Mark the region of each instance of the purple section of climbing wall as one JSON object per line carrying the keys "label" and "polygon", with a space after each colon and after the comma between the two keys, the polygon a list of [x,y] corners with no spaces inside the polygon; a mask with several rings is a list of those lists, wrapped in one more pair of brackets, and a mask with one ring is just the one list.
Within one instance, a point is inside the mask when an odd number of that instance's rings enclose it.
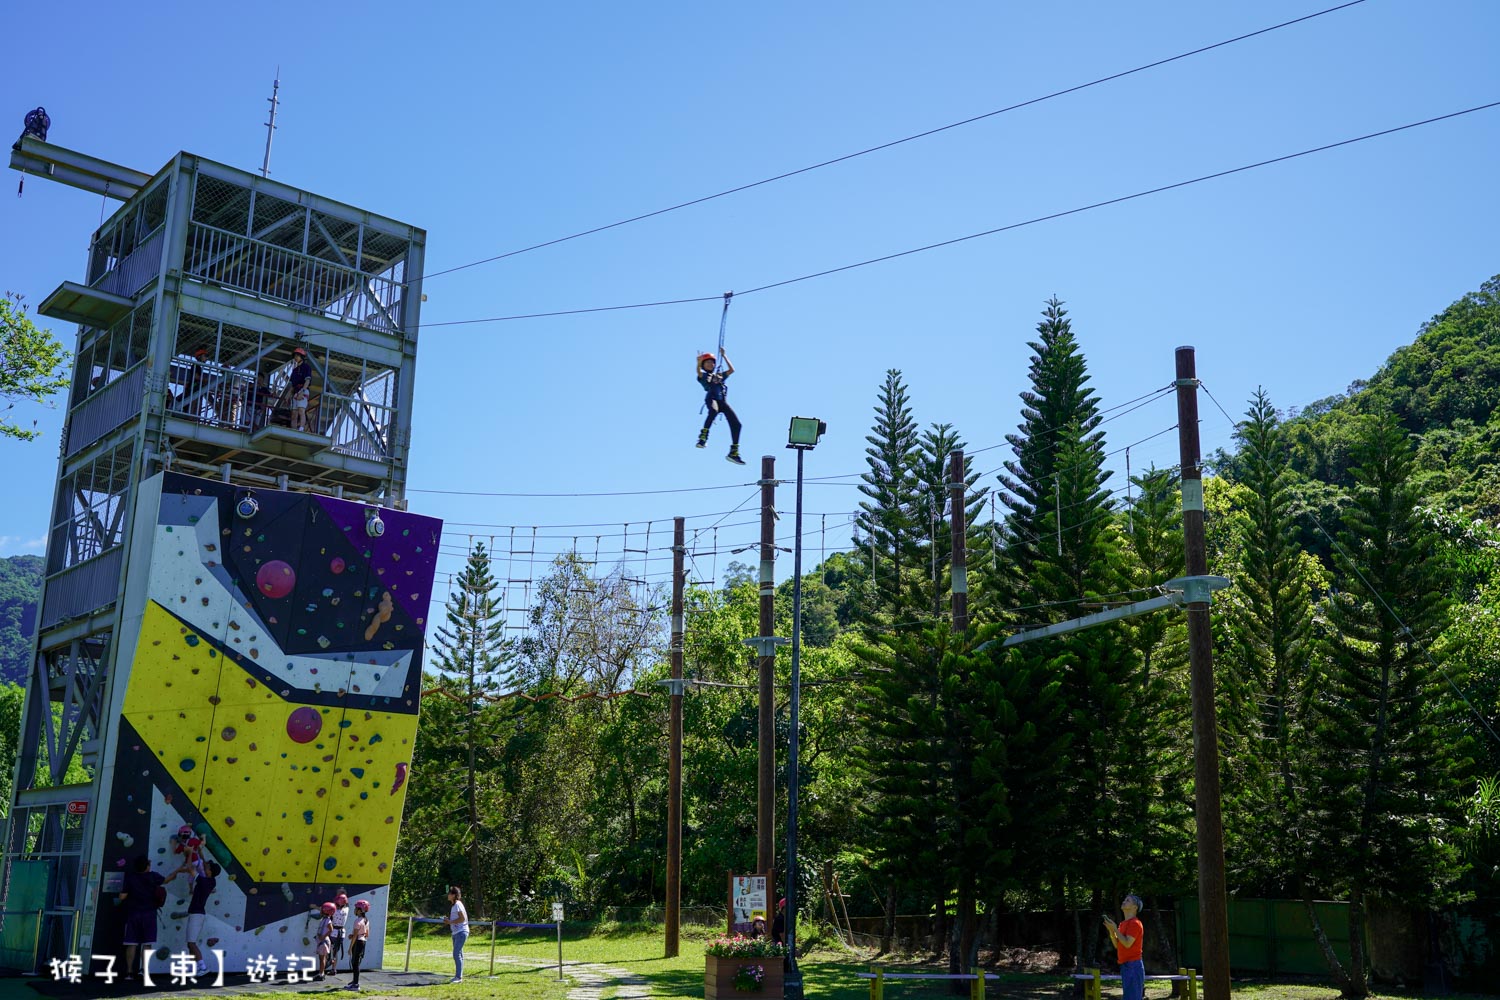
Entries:
{"label": "purple section of climbing wall", "polygon": [[369,562],[373,575],[372,581],[382,592],[389,591],[395,606],[414,618],[426,616],[437,562],[440,527],[434,527],[431,519],[399,511],[383,510],[378,512],[385,525],[380,545],[371,546],[367,523],[371,510],[332,498],[318,498],[319,503],[338,526],[344,536]]}

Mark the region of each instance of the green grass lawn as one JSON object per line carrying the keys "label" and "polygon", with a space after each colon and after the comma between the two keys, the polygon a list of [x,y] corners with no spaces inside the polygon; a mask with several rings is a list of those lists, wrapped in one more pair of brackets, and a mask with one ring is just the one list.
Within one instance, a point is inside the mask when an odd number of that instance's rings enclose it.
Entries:
{"label": "green grass lawn", "polygon": [[[652,997],[703,997],[704,944],[719,928],[684,926],[678,958],[663,958],[664,940],[660,926],[564,924],[563,955],[565,965],[600,964],[646,979]],[[409,991],[431,1000],[465,1000],[482,997],[561,1000],[573,983],[559,984],[556,977],[557,941],[550,931],[502,930],[495,941],[495,956],[552,964],[549,969],[496,963],[494,978],[489,977],[490,936],[487,928],[476,928],[466,947],[466,983],[445,984]],[[868,981],[856,978],[856,972],[868,971],[875,960],[873,953],[822,948],[801,959],[806,996],[823,1000],[865,1000],[869,995]],[[1003,973],[1000,982],[987,984],[986,996],[1027,1000],[1065,1000],[1072,997],[1072,982],[1066,975]],[[1235,985],[1234,993],[1256,1000],[1337,1000],[1338,990],[1319,984],[1249,980]],[[441,928],[418,927],[413,939],[411,968],[451,973],[452,961],[447,937]],[[933,1000],[947,996],[943,984],[904,981],[887,983],[885,1000]],[[406,950],[406,926],[393,925],[386,941],[386,967],[400,969]],[[913,960],[886,957],[880,963],[893,971],[947,971]],[[1147,1000],[1164,1000],[1171,995],[1169,984],[1148,983]],[[1408,1000],[1416,994],[1377,992],[1375,999]],[[614,998],[617,988],[606,988],[603,1000]],[[1117,985],[1104,996],[1119,998]],[[1453,996],[1479,998],[1479,993]]]}
{"label": "green grass lawn", "polygon": [[[557,940],[550,930],[502,930],[495,940],[493,975],[490,962],[491,940],[488,928],[476,928],[465,949],[465,982],[456,985],[443,982],[391,991],[367,988],[365,997],[405,997],[422,1000],[565,1000],[568,991],[581,985],[574,976],[557,979]],[[678,958],[663,958],[664,942],[661,926],[565,924],[563,944],[564,971],[582,965],[600,965],[643,980],[651,997],[703,997],[704,944],[721,929],[696,926],[684,927]],[[831,947],[815,949],[801,960],[806,996],[820,1000],[867,1000],[870,986],[855,973],[869,970],[876,959],[872,953]],[[1004,972],[999,982],[987,983],[986,997],[1010,1000],[1072,1000],[1072,979],[1055,973]],[[1235,983],[1234,995],[1252,1000],[1337,1000],[1338,990],[1315,983],[1246,979]],[[411,942],[410,969],[452,976],[451,941],[442,927],[418,926]],[[887,981],[885,1000],[938,1000],[949,995],[941,982]],[[401,970],[407,959],[406,924],[394,922],[385,941],[385,969]],[[915,960],[888,956],[879,962],[890,971],[947,971]],[[255,993],[256,1000],[308,1000],[309,990]],[[1168,983],[1148,983],[1147,1000],[1165,1000],[1171,995]],[[311,992],[344,994],[341,981],[309,988]],[[1378,992],[1374,1000],[1408,1000],[1417,994]],[[606,986],[601,1000],[616,1000],[620,987]],[[1119,1000],[1118,983],[1106,985],[1105,998]],[[1453,999],[1493,997],[1498,994],[1454,994]],[[0,987],[0,1000],[9,995]]]}

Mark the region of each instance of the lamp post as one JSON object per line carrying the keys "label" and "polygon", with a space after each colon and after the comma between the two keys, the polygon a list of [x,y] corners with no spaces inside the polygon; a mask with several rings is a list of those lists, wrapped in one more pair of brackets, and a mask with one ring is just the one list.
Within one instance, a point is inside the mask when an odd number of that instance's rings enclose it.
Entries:
{"label": "lamp post", "polygon": [[796,479],[792,645],[789,742],[787,864],[785,935],[788,952],[784,988],[787,1000],[803,1000],[803,979],[795,957],[798,869],[797,840],[799,773],[800,648],[801,622],[803,475],[804,453],[813,449],[826,429],[826,423],[816,418],[792,417],[789,425],[788,448],[797,452],[797,475]]}

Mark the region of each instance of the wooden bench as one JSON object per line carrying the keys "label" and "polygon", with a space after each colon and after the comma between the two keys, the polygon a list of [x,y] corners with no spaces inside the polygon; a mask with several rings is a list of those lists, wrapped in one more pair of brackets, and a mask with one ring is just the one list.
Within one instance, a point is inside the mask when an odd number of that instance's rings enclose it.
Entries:
{"label": "wooden bench", "polygon": [[[1080,974],[1074,973],[1072,979],[1083,982],[1085,1000],[1102,1000],[1102,983],[1107,980],[1118,981],[1123,977],[1117,974],[1102,974],[1098,968],[1091,968]],[[1187,985],[1187,1000],[1198,1000],[1198,985],[1203,979],[1191,969],[1179,968],[1177,975],[1147,975],[1143,978],[1148,981],[1185,981]]]}

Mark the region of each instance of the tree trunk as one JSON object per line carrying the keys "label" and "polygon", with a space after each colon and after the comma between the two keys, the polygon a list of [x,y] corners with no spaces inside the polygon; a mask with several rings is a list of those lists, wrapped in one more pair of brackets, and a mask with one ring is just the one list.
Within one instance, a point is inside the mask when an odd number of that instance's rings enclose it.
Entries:
{"label": "tree trunk", "polygon": [[884,917],[880,947],[880,954],[884,955],[890,953],[893,947],[896,930],[896,886],[893,879],[888,884],[884,907]]}
{"label": "tree trunk", "polygon": [[1084,938],[1080,911],[1075,908],[1071,910],[1073,924],[1075,956],[1074,967],[1075,972],[1081,972],[1085,961]]}
{"label": "tree trunk", "polygon": [[1096,968],[1101,967],[1102,960],[1100,951],[1101,931],[1097,916],[1102,913],[1104,908],[1102,889],[1094,885],[1090,895],[1090,904],[1089,925],[1092,929],[1086,939],[1087,943],[1089,966]]}
{"label": "tree trunk", "polygon": [[1363,890],[1356,888],[1350,894],[1348,909],[1348,918],[1351,959],[1349,973],[1349,986],[1342,991],[1344,996],[1350,998],[1362,998],[1368,996],[1369,992],[1366,956],[1364,947],[1366,919]]}
{"label": "tree trunk", "polygon": [[1317,942],[1329,969],[1344,996],[1355,996],[1349,974],[1335,952],[1317,915],[1311,892],[1306,886],[1304,879],[1299,875],[1297,879],[1297,888],[1303,902],[1305,911]]}
{"label": "tree trunk", "polygon": [[947,914],[946,902],[946,893],[939,892],[933,923],[933,933],[931,941],[932,960],[936,962],[941,960],[947,948],[947,942],[949,922]]}
{"label": "tree trunk", "polygon": [[[950,972],[965,974],[977,964],[978,921],[972,876],[966,873],[960,884],[958,895],[958,910],[953,953],[950,963]],[[952,980],[949,991],[957,995],[967,994],[971,991],[968,981]]]}

